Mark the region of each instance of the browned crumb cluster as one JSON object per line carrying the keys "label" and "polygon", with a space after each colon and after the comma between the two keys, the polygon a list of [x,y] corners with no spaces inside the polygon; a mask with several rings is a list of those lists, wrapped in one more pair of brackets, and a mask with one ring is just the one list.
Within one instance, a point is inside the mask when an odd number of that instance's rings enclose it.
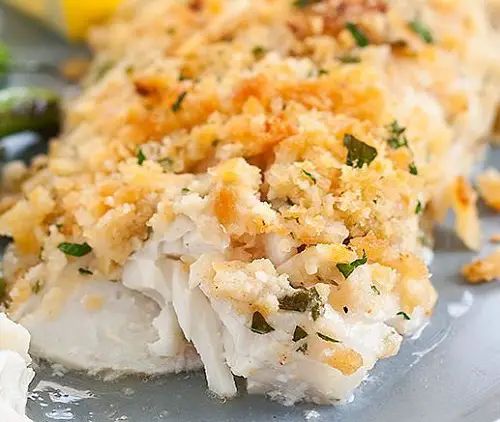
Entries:
{"label": "browned crumb cluster", "polygon": [[465,265],[462,269],[462,273],[468,282],[473,284],[487,282],[500,279],[500,249],[496,249],[493,253],[483,258],[474,260],[472,263]]}

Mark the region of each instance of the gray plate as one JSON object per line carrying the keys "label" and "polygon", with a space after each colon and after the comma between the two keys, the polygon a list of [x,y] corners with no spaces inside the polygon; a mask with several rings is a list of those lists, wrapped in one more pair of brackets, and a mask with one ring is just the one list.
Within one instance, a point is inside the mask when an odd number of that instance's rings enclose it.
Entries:
{"label": "gray plate", "polygon": [[[344,406],[326,407],[303,405],[287,408],[261,397],[247,395],[242,385],[240,397],[223,404],[208,394],[203,373],[184,374],[147,380],[131,377],[108,383],[78,373],[54,374],[53,368],[41,366],[32,385],[32,391],[45,384],[53,387],[33,392],[28,403],[28,414],[35,422],[52,422],[56,420],[71,420],[79,422],[91,422],[130,421],[135,422],[200,421],[213,422],[288,421],[345,421],[368,422],[457,421],[492,422],[500,418],[500,291],[498,283],[476,286],[465,285],[458,274],[459,267],[472,258],[473,254],[465,250],[447,225],[438,230],[435,260],[432,266],[434,284],[441,295],[432,321],[418,339],[407,339],[398,356],[378,363],[370,376],[356,392],[354,402]],[[3,40],[13,47],[18,58],[56,60],[76,52],[46,30],[4,8]],[[484,208],[481,210],[486,253],[493,248],[486,243],[487,234],[500,233],[500,219]],[[28,81],[46,85],[58,86],[58,81],[46,76],[15,75],[10,82],[16,84]],[[496,150],[488,155],[490,165],[500,166],[500,151]]]}

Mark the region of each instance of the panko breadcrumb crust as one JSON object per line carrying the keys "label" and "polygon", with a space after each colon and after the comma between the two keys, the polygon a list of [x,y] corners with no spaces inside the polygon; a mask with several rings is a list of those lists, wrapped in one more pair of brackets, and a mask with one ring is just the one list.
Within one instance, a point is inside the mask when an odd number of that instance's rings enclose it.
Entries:
{"label": "panko breadcrumb crust", "polygon": [[[430,229],[452,205],[457,213],[457,231],[468,247],[478,248],[479,230],[475,208],[476,197],[465,178],[493,124],[498,100],[498,36],[490,26],[483,1],[456,0],[394,1],[364,0],[200,0],[186,1],[150,0],[127,2],[109,24],[93,31],[90,38],[96,57],[81,95],[68,106],[63,133],[51,142],[48,156],[35,159],[28,169],[15,162],[5,168],[2,183],[0,233],[14,239],[2,262],[9,292],[8,309],[13,313],[42,288],[50,287],[50,281],[82,266],[109,279],[119,279],[124,262],[152,233],[162,233],[174,218],[174,207],[189,191],[208,197],[210,205],[208,215],[230,235],[233,259],[247,263],[265,257],[265,236],[287,236],[296,253],[315,245],[328,247],[328,259],[343,263],[366,256],[369,263],[380,265],[376,289],[392,291],[401,299],[401,311],[410,314],[419,305],[429,316],[437,299],[422,257],[430,242]],[[338,272],[319,282],[332,281],[330,299],[333,308],[364,306],[362,296],[335,282]],[[349,135],[377,154],[363,165],[360,155],[353,163],[346,140]],[[69,257],[58,249],[61,242],[88,243],[93,252],[81,258]],[[351,373],[357,358],[341,348],[332,358],[344,373]],[[314,285],[318,280],[293,279],[294,285]],[[483,192],[490,181],[480,181]]]}

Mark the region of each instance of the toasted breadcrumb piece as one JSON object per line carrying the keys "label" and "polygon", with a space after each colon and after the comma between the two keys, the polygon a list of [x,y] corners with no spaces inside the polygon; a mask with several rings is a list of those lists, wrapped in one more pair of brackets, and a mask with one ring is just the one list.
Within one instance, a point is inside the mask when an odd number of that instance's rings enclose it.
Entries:
{"label": "toasted breadcrumb piece", "polygon": [[500,212],[500,173],[497,169],[489,168],[484,172],[479,175],[478,180],[478,186],[481,197],[486,203],[489,206],[495,210]]}
{"label": "toasted breadcrumb piece", "polygon": [[467,247],[473,250],[478,250],[480,245],[480,226],[477,208],[477,194],[467,180],[463,176],[459,176],[455,180],[452,186],[452,206],[456,216],[455,225],[455,230],[457,234]]}
{"label": "toasted breadcrumb piece", "polygon": [[500,248],[497,248],[493,253],[484,258],[475,260],[469,264],[465,265],[462,269],[462,273],[468,282],[473,284],[492,281],[500,278]]}
{"label": "toasted breadcrumb piece", "polygon": [[490,242],[495,243],[500,243],[500,233],[495,233],[497,234],[493,234],[490,238]]}

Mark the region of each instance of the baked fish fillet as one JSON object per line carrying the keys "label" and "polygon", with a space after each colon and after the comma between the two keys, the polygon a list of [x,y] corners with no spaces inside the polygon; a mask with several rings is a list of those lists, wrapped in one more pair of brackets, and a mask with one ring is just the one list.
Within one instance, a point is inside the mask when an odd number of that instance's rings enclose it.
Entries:
{"label": "baked fish fillet", "polygon": [[458,232],[467,247],[477,248],[480,234],[471,193],[465,179],[473,163],[480,158],[484,138],[491,131],[499,98],[498,37],[484,1],[280,0],[153,0],[127,2],[112,20],[90,35],[96,58],[81,95],[68,106],[63,134],[52,142],[47,157],[38,157],[29,168],[13,163],[4,172],[1,202],[0,232],[13,239],[2,261],[8,288],[7,313],[30,330],[35,355],[90,371],[161,373],[204,367],[210,389],[224,398],[236,395],[234,375],[246,378],[249,392],[264,393],[288,405],[303,400],[326,404],[347,399],[379,359],[395,355],[405,334],[419,329],[431,315],[437,296],[425,263],[431,259],[431,228],[452,205],[459,215]]}

